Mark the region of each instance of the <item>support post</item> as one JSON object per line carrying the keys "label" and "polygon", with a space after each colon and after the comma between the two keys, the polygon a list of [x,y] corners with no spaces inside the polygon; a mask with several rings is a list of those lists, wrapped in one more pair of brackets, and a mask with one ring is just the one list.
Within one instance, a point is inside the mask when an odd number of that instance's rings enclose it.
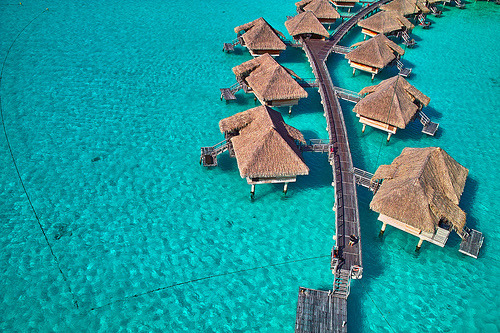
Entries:
{"label": "support post", "polygon": [[251,199],[253,199],[255,195],[255,184],[252,184],[251,187]]}
{"label": "support post", "polygon": [[380,231],[379,236],[382,236],[384,234],[387,224],[388,223],[383,223],[382,227]]}
{"label": "support post", "polygon": [[353,74],[351,75],[355,76],[356,68],[353,68]]}
{"label": "support post", "polygon": [[289,106],[289,113],[288,111],[289,115],[292,113],[292,106]]}
{"label": "support post", "polygon": [[366,124],[363,124],[362,131],[362,133],[364,133],[366,128]]}
{"label": "support post", "polygon": [[373,82],[375,74],[376,73],[372,73],[371,81],[372,80]]}
{"label": "support post", "polygon": [[364,36],[363,40],[365,41],[367,36],[365,33]]}
{"label": "support post", "polygon": [[389,142],[392,135],[392,133],[388,133],[387,142]]}
{"label": "support post", "polygon": [[285,195],[287,194],[288,185],[289,184],[285,182],[283,192],[284,196]]}
{"label": "support post", "polygon": [[420,249],[422,245],[424,240],[420,238],[416,248],[415,250],[417,253]]}

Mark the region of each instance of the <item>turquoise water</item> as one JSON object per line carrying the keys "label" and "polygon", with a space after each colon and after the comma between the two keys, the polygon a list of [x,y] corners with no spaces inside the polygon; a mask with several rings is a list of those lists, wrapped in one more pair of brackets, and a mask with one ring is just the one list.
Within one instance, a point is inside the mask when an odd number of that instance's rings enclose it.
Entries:
{"label": "turquoise water", "polygon": [[[304,155],[312,172],[291,185],[285,199],[278,185],[257,186],[256,201],[249,201],[249,186],[240,178],[235,161],[224,154],[217,169],[199,167],[199,147],[219,142],[218,120],[254,106],[253,97],[240,95],[235,103],[220,102],[218,88],[234,83],[231,67],[251,58],[247,52],[222,53],[222,42],[234,39],[233,27],[261,16],[284,32],[283,21],[295,11],[293,2],[260,0],[249,3],[211,0],[189,5],[180,1],[104,1],[97,3],[69,3],[62,1],[24,1],[22,6],[2,0],[0,4],[0,60],[5,59],[0,92],[5,126],[23,183],[57,261],[53,256],[19,181],[5,137],[0,135],[2,229],[0,233],[1,280],[0,330],[12,332],[36,331],[247,332],[293,332],[298,286],[328,290],[333,280],[328,266],[334,228],[332,173],[324,155]],[[359,199],[365,267],[363,280],[354,281],[349,302],[349,330],[353,332],[390,331],[496,332],[500,329],[499,264],[498,258],[500,231],[495,219],[500,191],[496,165],[499,161],[499,51],[500,7],[492,3],[470,3],[464,11],[449,7],[429,30],[414,29],[418,47],[407,51],[403,61],[415,67],[410,82],[432,98],[426,113],[441,124],[436,138],[421,135],[418,122],[394,136],[387,145],[383,133],[368,128],[363,135],[349,103],[343,103],[355,165],[373,172],[379,164],[390,162],[406,146],[441,146],[470,171],[461,206],[468,214],[468,225],[485,232],[486,240],[477,260],[459,254],[459,238],[453,235],[444,249],[425,243],[420,253],[413,252],[417,239],[389,227],[383,239],[377,237],[380,225],[368,207],[372,194],[359,188]],[[309,90],[310,97],[300,103],[285,121],[301,130],[307,138],[325,138],[327,134],[317,91]],[[353,78],[346,60],[334,55],[328,62],[334,83],[354,91],[372,83],[368,75],[358,74]],[[301,50],[287,50],[278,60],[305,78],[313,75]],[[361,39],[356,29],[341,42],[346,45]],[[375,79],[374,84],[394,74],[389,68]],[[21,30],[37,16],[33,22],[14,41]]]}

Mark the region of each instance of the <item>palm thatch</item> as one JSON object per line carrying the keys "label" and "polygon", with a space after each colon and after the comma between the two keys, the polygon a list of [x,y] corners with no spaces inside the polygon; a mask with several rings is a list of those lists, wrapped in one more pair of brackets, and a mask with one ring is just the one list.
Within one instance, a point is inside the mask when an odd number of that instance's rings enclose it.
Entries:
{"label": "palm thatch", "polygon": [[244,46],[248,47],[252,51],[261,51],[263,52],[269,50],[285,50],[286,46],[282,39],[285,39],[284,35],[276,29],[272,28],[266,20],[262,17],[246,24],[238,26],[234,29],[237,34],[244,32],[241,36],[244,42]]}
{"label": "palm thatch", "polygon": [[390,40],[384,34],[380,34],[366,41],[354,44],[353,47],[357,46],[358,47],[344,56],[350,61],[381,69],[385,67],[397,57],[396,54],[403,55],[405,51],[399,46]]}
{"label": "palm thatch", "polygon": [[374,196],[370,204],[370,209],[426,232],[434,233],[440,221],[444,220],[452,225],[457,231],[461,231],[465,225],[466,215],[458,206],[459,201],[464,189],[468,171],[440,148],[430,147],[426,148],[405,148],[401,154],[389,165],[383,165],[378,168],[373,177],[374,181],[383,180],[382,184]]}
{"label": "palm thatch", "polygon": [[331,4],[328,0],[303,0],[296,3],[297,8],[303,11],[309,11],[313,12],[320,22],[325,23],[333,23],[337,19],[341,17],[340,15]]}
{"label": "palm thatch", "polygon": [[266,106],[259,106],[224,119],[220,121],[219,125],[221,132],[233,134],[231,139],[240,172],[241,178],[256,178],[293,177],[297,175],[305,175],[309,174],[309,169],[302,159],[300,151],[295,141],[305,143],[303,135],[295,128],[285,124],[280,113]]}
{"label": "palm thatch", "polygon": [[415,14],[424,13],[429,13],[430,11],[424,4],[423,0],[394,0],[380,7],[380,9],[384,11],[394,11],[399,13],[404,16]]}
{"label": "palm thatch", "polygon": [[409,122],[415,118],[416,114],[424,105],[426,106],[430,103],[430,98],[423,94],[402,77],[398,75],[381,82],[377,85],[367,87],[361,90],[360,95],[368,94],[358,102],[352,110],[361,116],[379,121],[399,128],[404,129]]}
{"label": "palm thatch", "polygon": [[238,80],[246,83],[252,90],[258,99],[263,102],[267,102],[275,100],[288,100],[304,98],[308,96],[307,92],[302,88],[292,76],[300,79],[293,71],[285,68],[279,64],[268,54],[264,54],[263,56],[250,60],[242,64],[237,66],[232,69]]}
{"label": "palm thatch", "polygon": [[328,32],[318,19],[311,11],[306,11],[291,18],[284,23],[290,35],[295,38],[302,35],[303,36],[320,37],[328,38],[329,34]]}
{"label": "palm thatch", "polygon": [[412,23],[402,15],[397,12],[392,11],[388,12],[384,11],[381,11],[366,19],[362,20],[358,23],[358,26],[380,34],[388,34],[392,33],[396,31],[405,30],[411,31],[415,27]]}

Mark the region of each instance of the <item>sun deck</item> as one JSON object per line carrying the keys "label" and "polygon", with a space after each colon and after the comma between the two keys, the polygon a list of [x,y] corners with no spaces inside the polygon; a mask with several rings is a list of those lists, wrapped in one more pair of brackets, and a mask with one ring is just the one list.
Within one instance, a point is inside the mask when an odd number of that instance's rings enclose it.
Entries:
{"label": "sun deck", "polygon": [[300,287],[297,305],[295,332],[300,333],[310,333],[315,332],[319,333],[328,332],[347,332],[347,301],[343,298],[336,297],[329,291],[323,291]]}

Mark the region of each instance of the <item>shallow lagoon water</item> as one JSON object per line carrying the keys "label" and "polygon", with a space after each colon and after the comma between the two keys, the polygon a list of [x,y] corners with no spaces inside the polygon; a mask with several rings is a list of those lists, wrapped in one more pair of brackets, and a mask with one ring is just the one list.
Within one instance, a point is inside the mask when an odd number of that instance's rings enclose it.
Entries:
{"label": "shallow lagoon water", "polygon": [[[328,265],[334,227],[332,172],[324,156],[307,153],[304,157],[312,172],[290,185],[287,197],[282,197],[280,185],[257,186],[256,201],[249,200],[249,187],[240,176],[234,159],[222,155],[219,168],[204,169],[199,166],[199,147],[222,141],[218,120],[256,105],[250,96],[239,95],[235,103],[220,102],[218,88],[234,83],[231,67],[251,58],[245,51],[228,54],[221,52],[222,42],[234,39],[233,27],[262,16],[283,33],[285,17],[294,13],[294,4],[281,1],[244,3],[208,1],[190,6],[180,1],[119,2],[111,0],[97,4],[56,1],[25,1],[22,6],[1,1],[0,57],[4,62],[0,94],[5,127],[21,178],[58,263],[52,254],[19,181],[5,137],[0,137],[2,228],[0,235],[1,288],[0,327],[3,331],[50,331],[293,332],[298,286],[328,290],[333,280]],[[440,146],[470,171],[461,205],[468,215],[468,225],[484,232],[486,240],[477,260],[459,254],[459,237],[451,237],[445,249],[425,243],[420,253],[413,252],[417,239],[389,227],[382,239],[377,237],[380,225],[368,207],[372,195],[363,189],[358,190],[362,228],[364,279],[354,282],[349,300],[349,332],[391,331],[496,332],[500,329],[498,244],[500,232],[495,219],[500,191],[496,165],[500,160],[498,144],[500,7],[492,3],[470,3],[464,11],[449,7],[429,30],[414,28],[418,47],[407,51],[402,61],[415,67],[410,82],[432,99],[425,112],[441,126],[436,138],[421,135],[418,122],[397,133],[387,145],[384,133],[368,128],[363,135],[349,103],[343,103],[354,164],[372,172],[379,164],[388,163],[406,146]],[[285,120],[302,131],[308,139],[327,137],[318,93],[311,89],[309,98],[301,102]],[[346,61],[334,54],[328,63],[334,84],[357,91],[372,82],[367,74],[352,75]],[[304,77],[313,76],[303,52],[292,48],[277,59]],[[356,29],[341,42],[346,46],[363,38]],[[394,74],[389,68],[376,77],[374,84]]]}

